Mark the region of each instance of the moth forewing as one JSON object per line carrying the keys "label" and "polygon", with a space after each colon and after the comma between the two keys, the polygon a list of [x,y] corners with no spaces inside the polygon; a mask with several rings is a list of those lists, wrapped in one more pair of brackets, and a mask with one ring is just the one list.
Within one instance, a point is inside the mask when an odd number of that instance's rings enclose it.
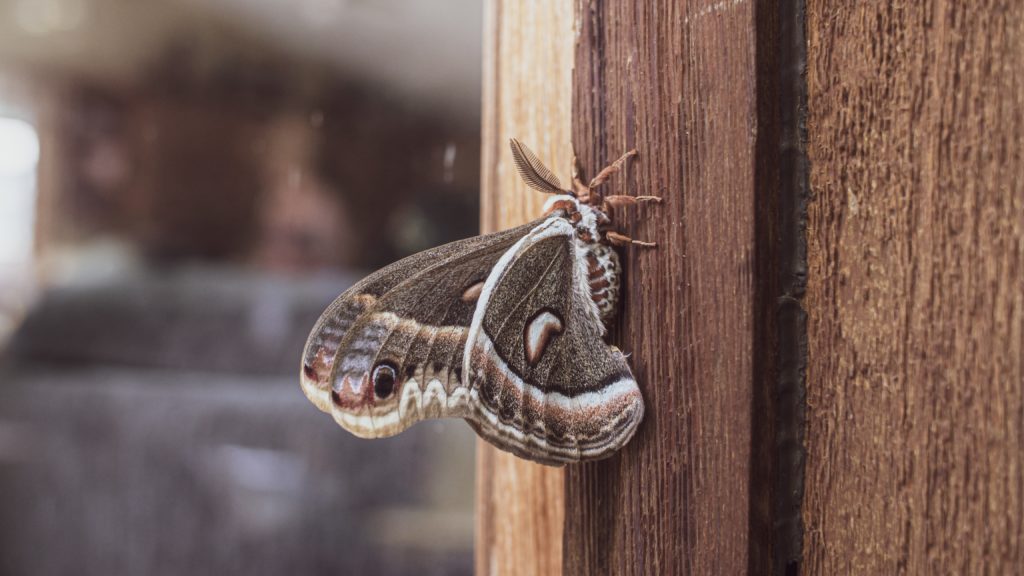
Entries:
{"label": "moth forewing", "polygon": [[[340,295],[325,311],[312,330],[305,347],[300,378],[307,397],[322,410],[332,414],[341,426],[362,437],[375,437],[397,433],[423,418],[425,413],[443,413],[436,406],[441,400],[436,381],[442,385],[453,416],[468,391],[460,393],[463,344],[476,302],[465,295],[475,284],[481,284],[502,254],[536,224],[529,224],[508,231],[463,240],[418,253],[375,272]],[[372,377],[374,368],[386,362],[394,365],[395,381],[390,393],[384,396],[385,386],[376,387]],[[388,426],[380,426],[374,421],[390,410],[398,414],[397,422],[386,416]]]}

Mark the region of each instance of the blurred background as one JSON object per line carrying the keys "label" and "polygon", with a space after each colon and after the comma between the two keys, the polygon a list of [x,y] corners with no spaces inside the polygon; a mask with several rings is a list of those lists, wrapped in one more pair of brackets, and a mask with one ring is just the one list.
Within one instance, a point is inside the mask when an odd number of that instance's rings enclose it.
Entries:
{"label": "blurred background", "polygon": [[393,439],[368,442],[351,437],[305,399],[297,385],[301,348],[316,318],[331,300],[364,273],[412,252],[477,232],[482,8],[476,0],[0,0],[0,574],[172,575],[181,574],[469,574],[472,560],[473,435],[461,421],[423,423]]}

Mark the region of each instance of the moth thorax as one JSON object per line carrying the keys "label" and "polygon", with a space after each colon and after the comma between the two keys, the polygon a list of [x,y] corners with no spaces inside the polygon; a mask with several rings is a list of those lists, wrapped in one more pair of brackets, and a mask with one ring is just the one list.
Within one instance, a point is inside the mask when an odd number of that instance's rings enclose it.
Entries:
{"label": "moth thorax", "polygon": [[596,303],[601,320],[606,324],[610,323],[616,313],[620,287],[620,265],[617,253],[612,247],[601,244],[593,244],[588,247],[587,261],[588,271],[588,281],[592,300]]}

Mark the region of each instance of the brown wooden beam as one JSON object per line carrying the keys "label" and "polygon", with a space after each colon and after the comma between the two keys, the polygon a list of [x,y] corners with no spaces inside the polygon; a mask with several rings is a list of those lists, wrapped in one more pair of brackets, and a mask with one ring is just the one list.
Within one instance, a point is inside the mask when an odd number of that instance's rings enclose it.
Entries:
{"label": "brown wooden beam", "polygon": [[[648,416],[636,439],[612,460],[566,469],[564,573],[1010,573],[1024,563],[1024,452],[1024,164],[1024,7],[988,0],[972,6],[946,1],[845,4],[808,0],[804,45],[801,0],[714,2],[595,0],[554,7],[562,21],[511,3],[492,13],[494,32],[518,38],[551,24],[575,31],[571,101],[571,140],[585,168],[592,171],[631,146],[640,149],[639,161],[611,183],[612,192],[662,194],[666,204],[627,213],[625,232],[660,243],[658,251],[626,251],[626,303],[614,341],[629,352],[648,405]],[[499,459],[485,449],[481,459],[483,550],[478,569],[527,565],[538,574],[558,566],[558,496],[538,502],[536,494],[555,495],[558,474]],[[492,112],[515,108],[516,114],[487,114],[491,135],[538,126],[532,106],[553,106],[567,85],[533,69],[537,62],[496,39],[490,85],[511,87],[491,96]],[[800,112],[805,88],[799,76],[807,46],[807,147],[812,168],[807,281],[807,468],[801,527],[803,387],[802,149]],[[484,216],[491,229],[533,215],[508,207],[519,198],[489,193]],[[548,63],[567,51],[564,37],[546,30],[538,42]],[[512,177],[497,158],[504,138],[494,139],[485,183]],[[493,495],[504,489],[529,512],[498,512],[509,501]],[[538,146],[544,156],[569,153],[555,142]]]}
{"label": "brown wooden beam", "polygon": [[[539,217],[545,196],[525,187],[512,165],[508,144],[509,137],[517,137],[528,145],[568,183],[572,157],[571,140],[571,95],[573,58],[573,4],[570,0],[517,2],[510,0],[489,0],[485,20],[485,49],[482,175],[482,229],[486,232],[508,228]],[[562,534],[564,521],[563,470],[534,464],[497,450],[482,441],[478,442],[477,491],[476,575],[559,575],[562,568]]]}
{"label": "brown wooden beam", "polygon": [[847,2],[807,0],[809,149],[814,200],[809,213],[809,286],[808,448],[803,571],[812,574],[1018,574],[1024,564],[1024,209],[1024,3],[1007,1],[952,2],[947,0]]}
{"label": "brown wooden beam", "polygon": [[568,468],[566,486],[566,574],[736,574],[748,571],[750,541],[752,402],[754,385],[756,273],[758,96],[754,2],[699,2],[610,0],[580,2],[573,90],[573,143],[584,167],[592,172],[631,147],[640,150],[638,160],[610,185],[613,193],[661,195],[665,204],[627,211],[621,220],[630,236],[659,243],[657,250],[627,249],[624,312],[613,339],[628,353],[644,394],[648,414],[635,439],[618,455],[606,461]]}

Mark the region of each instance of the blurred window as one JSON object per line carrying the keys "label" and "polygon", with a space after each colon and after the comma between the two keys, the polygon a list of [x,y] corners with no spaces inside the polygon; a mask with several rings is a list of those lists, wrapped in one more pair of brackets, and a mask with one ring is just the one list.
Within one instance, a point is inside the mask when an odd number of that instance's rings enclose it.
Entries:
{"label": "blurred window", "polygon": [[4,266],[19,266],[31,261],[36,183],[36,169],[39,157],[39,143],[37,133],[32,125],[20,119],[0,117],[0,263]]}
{"label": "blurred window", "polygon": [[36,172],[39,156],[39,141],[36,131],[32,125],[22,120],[8,117],[0,117],[0,344],[8,338],[25,307],[31,281],[30,267],[32,258],[36,191]]}

